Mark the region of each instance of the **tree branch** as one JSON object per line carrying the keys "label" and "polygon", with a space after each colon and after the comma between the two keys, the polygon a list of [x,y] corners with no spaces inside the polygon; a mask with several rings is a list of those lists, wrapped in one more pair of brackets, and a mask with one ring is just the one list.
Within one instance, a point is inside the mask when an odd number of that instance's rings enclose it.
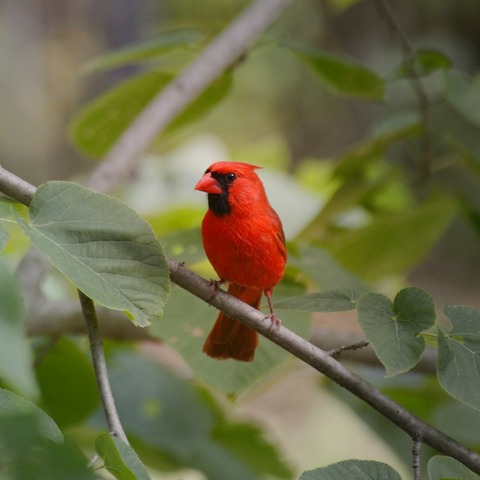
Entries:
{"label": "tree branch", "polygon": [[98,322],[93,301],[79,290],[78,291],[81,305],[87,327],[95,374],[102,404],[105,414],[109,431],[113,435],[119,438],[129,445],[129,443],[120,421],[115,405],[115,403],[111,389],[106,366],[106,362],[103,347],[103,342],[98,329]]}
{"label": "tree branch", "polygon": [[161,134],[171,121],[199,96],[202,91],[237,60],[254,41],[294,0],[258,0],[243,13],[205,49],[203,53],[177,78],[154,98],[115,144],[102,162],[93,170],[86,183],[87,188],[106,193],[112,191],[120,182],[124,180],[140,160],[140,154],[145,151],[155,138]]}
{"label": "tree branch", "polygon": [[[421,438],[423,442],[443,454],[454,458],[476,473],[480,474],[480,455],[464,446],[414,415],[376,388],[335,360],[324,351],[282,326],[270,332],[271,321],[265,318],[264,314],[222,290],[212,299],[210,283],[174,260],[167,258],[171,280],[178,285],[226,314],[231,318],[237,319],[278,345],[288,351],[356,396],[372,407],[407,433],[414,439]],[[16,176],[0,167],[0,177],[7,183],[23,185]],[[7,186],[8,190],[13,193],[12,198],[19,200],[29,195],[21,189]],[[28,184],[28,191],[34,191],[35,187]],[[0,185],[0,192],[4,188]]]}
{"label": "tree branch", "polygon": [[430,102],[427,93],[417,72],[415,65],[415,53],[408,37],[401,27],[389,5],[387,0],[374,0],[374,3],[380,16],[385,20],[389,28],[392,32],[399,40],[403,53],[407,70],[409,75],[412,80],[412,85],[419,100],[421,113],[423,120],[423,153],[424,159],[422,167],[422,179],[427,179],[431,174],[433,155],[431,127],[430,126]]}
{"label": "tree branch", "polygon": [[412,465],[414,470],[414,480],[421,480],[421,466],[420,462],[421,456],[422,438],[420,437],[416,437],[413,439],[414,443],[412,450],[413,460],[413,461]]}

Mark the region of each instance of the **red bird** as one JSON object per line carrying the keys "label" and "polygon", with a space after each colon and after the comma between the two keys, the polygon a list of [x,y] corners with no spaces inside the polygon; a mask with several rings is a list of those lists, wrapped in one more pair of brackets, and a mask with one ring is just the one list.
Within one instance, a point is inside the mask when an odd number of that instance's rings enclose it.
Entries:
{"label": "red bird", "polygon": [[[273,287],[277,285],[283,277],[287,258],[284,235],[280,219],[269,203],[262,182],[254,171],[262,167],[237,162],[217,162],[210,166],[194,189],[208,193],[208,210],[202,222],[202,235],[205,252],[210,262],[221,280],[215,284],[229,282],[228,292],[253,307],[259,309],[263,292],[266,296],[270,306],[272,327],[279,322],[274,313],[271,298]],[[211,357],[219,359],[233,359],[245,362],[252,362],[258,343],[258,333],[236,320],[230,318],[221,312],[202,350]]]}

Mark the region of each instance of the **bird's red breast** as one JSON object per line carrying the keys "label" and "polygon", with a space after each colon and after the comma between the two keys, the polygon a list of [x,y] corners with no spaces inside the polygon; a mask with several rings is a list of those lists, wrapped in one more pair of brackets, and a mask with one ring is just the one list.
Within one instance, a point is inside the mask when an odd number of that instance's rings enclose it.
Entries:
{"label": "bird's red breast", "polygon": [[[258,309],[262,293],[266,291],[271,292],[272,288],[279,283],[283,276],[287,257],[284,235],[280,219],[269,203],[262,183],[254,170],[260,168],[248,164],[235,162],[217,162],[209,167],[195,188],[208,193],[209,209],[204,218],[202,225],[202,235],[205,252],[214,269],[221,279],[242,288],[233,288],[232,293]],[[250,359],[237,358],[234,353],[215,354],[219,349],[207,348],[207,345],[215,345],[215,339],[209,338],[204,348],[206,353],[217,358],[234,358],[248,362],[253,359],[253,352]],[[220,314],[216,327],[221,319],[225,323],[226,319],[238,323]],[[228,343],[225,337],[221,339],[228,353]],[[241,333],[244,328],[236,327]],[[239,341],[232,337],[231,342]]]}

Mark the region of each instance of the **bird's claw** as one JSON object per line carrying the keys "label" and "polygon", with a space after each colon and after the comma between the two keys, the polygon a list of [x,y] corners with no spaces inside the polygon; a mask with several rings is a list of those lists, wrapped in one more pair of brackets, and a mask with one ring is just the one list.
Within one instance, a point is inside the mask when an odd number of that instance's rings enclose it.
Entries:
{"label": "bird's claw", "polygon": [[282,322],[281,321],[281,320],[276,317],[274,313],[271,313],[267,315],[266,314],[265,319],[270,319],[271,321],[271,325],[267,337],[272,333],[275,328],[279,328]]}
{"label": "bird's claw", "polygon": [[213,300],[218,293],[219,289],[220,291],[220,286],[226,282],[223,278],[217,281],[213,279],[210,279],[208,283],[210,287],[211,291],[211,296],[209,300],[208,299],[209,302]]}

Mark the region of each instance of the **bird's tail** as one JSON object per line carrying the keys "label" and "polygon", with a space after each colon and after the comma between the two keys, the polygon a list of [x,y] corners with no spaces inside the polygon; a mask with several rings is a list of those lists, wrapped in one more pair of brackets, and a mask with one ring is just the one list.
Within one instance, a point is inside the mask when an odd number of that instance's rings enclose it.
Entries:
{"label": "bird's tail", "polygon": [[[257,332],[238,321],[228,317],[221,311],[212,330],[207,338],[202,351],[209,356],[220,360],[232,358],[238,361],[247,362],[253,361],[255,351],[258,345],[258,336]],[[251,289],[231,283],[228,289],[229,293],[255,308],[259,309],[262,296],[263,290]]]}

